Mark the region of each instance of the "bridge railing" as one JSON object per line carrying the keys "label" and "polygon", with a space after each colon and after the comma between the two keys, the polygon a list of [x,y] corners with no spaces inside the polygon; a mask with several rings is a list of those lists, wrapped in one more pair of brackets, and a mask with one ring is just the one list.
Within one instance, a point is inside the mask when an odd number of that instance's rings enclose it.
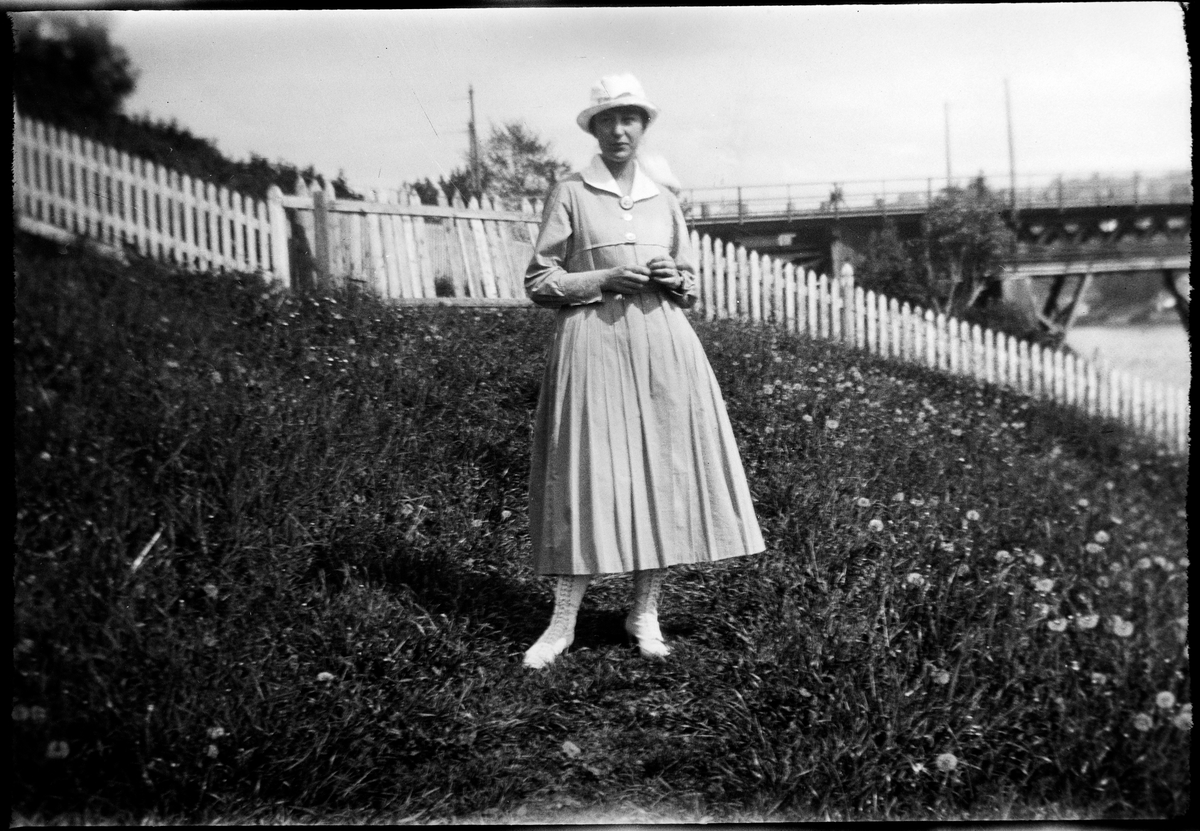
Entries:
{"label": "bridge railing", "polygon": [[[950,187],[964,187],[976,177],[966,177],[805,183],[686,189],[681,196],[689,219],[696,221],[726,221],[734,219],[894,212],[898,214],[925,212],[932,200]],[[1192,204],[1191,172],[1187,171],[1152,175],[1130,174],[1086,177],[1032,174],[1018,177],[1015,202],[1018,209],[1157,204]],[[984,177],[1004,205],[1013,202],[1013,190],[1008,176]]]}
{"label": "bridge railing", "polygon": [[699,302],[695,311],[707,319],[735,319],[776,326],[817,339],[833,340],[879,356],[952,374],[964,375],[1035,397],[1053,401],[1126,424],[1180,452],[1188,448],[1188,390],[1154,383],[1062,350],[1051,349],[855,286],[853,270],[848,264],[836,279],[691,231],[691,239],[698,261]]}
{"label": "bridge railing", "polygon": [[[287,285],[299,285],[314,276],[318,283],[352,281],[394,302],[530,305],[520,284],[538,218],[533,205],[511,213],[477,203],[421,207],[398,195],[376,194],[371,201],[344,203],[323,192],[273,193],[266,203],[257,202],[30,120],[18,119],[14,133],[14,207],[23,228],[52,237],[80,236],[205,270],[232,269],[265,272]],[[707,318],[735,318],[833,340],[886,357],[976,378],[1125,422],[1181,451],[1187,448],[1188,392],[1157,385],[1095,364],[896,301],[855,286],[852,271],[834,279],[692,232],[692,241],[698,256],[700,297],[697,312]],[[439,297],[438,274],[447,274],[450,298]],[[847,189],[847,204],[862,195]]]}

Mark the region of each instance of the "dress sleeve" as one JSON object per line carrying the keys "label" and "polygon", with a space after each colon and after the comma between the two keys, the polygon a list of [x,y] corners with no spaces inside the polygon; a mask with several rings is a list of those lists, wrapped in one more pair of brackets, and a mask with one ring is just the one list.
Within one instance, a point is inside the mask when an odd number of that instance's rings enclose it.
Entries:
{"label": "dress sleeve", "polygon": [[575,217],[572,213],[567,194],[562,185],[558,185],[551,193],[546,203],[533,255],[526,272],[524,283],[526,293],[535,304],[550,307],[596,303],[603,301],[601,286],[606,274],[605,270],[569,272],[564,268],[571,255]]}
{"label": "dress sleeve", "polygon": [[682,308],[688,309],[695,305],[698,299],[697,265],[696,254],[692,247],[684,216],[677,200],[671,198],[673,228],[671,254],[678,272],[684,281],[680,290],[668,292]]}

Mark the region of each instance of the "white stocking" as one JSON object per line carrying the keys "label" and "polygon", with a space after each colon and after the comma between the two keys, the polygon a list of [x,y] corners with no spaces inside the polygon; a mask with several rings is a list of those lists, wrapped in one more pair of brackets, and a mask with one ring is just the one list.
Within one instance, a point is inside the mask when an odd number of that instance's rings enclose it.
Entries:
{"label": "white stocking", "polygon": [[626,631],[637,640],[641,655],[648,658],[663,658],[671,652],[664,643],[658,621],[657,612],[658,597],[665,574],[665,569],[651,569],[634,572],[634,603],[625,621]]}
{"label": "white stocking", "polygon": [[558,575],[556,579],[554,610],[550,624],[535,644],[525,653],[524,665],[535,669],[547,666],[573,643],[577,614],[585,591],[591,580],[591,575]]}

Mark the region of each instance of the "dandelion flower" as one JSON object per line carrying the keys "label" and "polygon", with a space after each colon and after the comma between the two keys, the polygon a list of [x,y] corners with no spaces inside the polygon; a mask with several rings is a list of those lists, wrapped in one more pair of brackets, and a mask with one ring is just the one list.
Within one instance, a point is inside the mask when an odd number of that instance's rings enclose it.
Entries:
{"label": "dandelion flower", "polygon": [[1138,731],[1145,732],[1151,729],[1153,725],[1153,722],[1151,716],[1145,713],[1138,713],[1133,720],[1133,725]]}
{"label": "dandelion flower", "polygon": [[1026,562],[1034,566],[1039,568],[1044,565],[1044,558],[1036,552],[1029,552],[1026,556]]}
{"label": "dandelion flower", "polygon": [[920,498],[914,497],[909,500],[909,504],[915,507],[919,507],[925,504],[924,500]]}
{"label": "dandelion flower", "polygon": [[1033,584],[1036,591],[1044,594],[1049,592],[1053,589],[1054,585],[1053,579],[1047,578],[1042,578],[1034,581]]}
{"label": "dandelion flower", "polygon": [[774,391],[774,386],[769,384],[768,385],[764,385],[761,391],[761,395],[771,395]]}
{"label": "dandelion flower", "polygon": [[1068,622],[1065,618],[1060,617],[1047,621],[1047,627],[1054,632],[1062,632],[1066,630]]}
{"label": "dandelion flower", "polygon": [[472,527],[477,528],[481,527],[483,525],[483,521],[480,519],[472,519]]}
{"label": "dandelion flower", "polygon": [[1090,505],[1089,499],[1084,498],[1080,498],[1077,502],[1078,507],[1087,509]]}
{"label": "dandelion flower", "polygon": [[1096,578],[1096,583],[1098,587],[1102,588],[1106,588],[1110,586],[1111,582],[1110,578],[1106,575],[1101,575]]}
{"label": "dandelion flower", "polygon": [[1048,616],[1053,607],[1045,603],[1034,603],[1033,607],[1036,617],[1040,619]]}
{"label": "dandelion flower", "polygon": [[1076,627],[1081,630],[1089,630],[1095,628],[1099,622],[1099,615],[1095,614],[1078,615],[1075,620]]}
{"label": "dandelion flower", "polygon": [[1099,672],[1091,672],[1091,680],[1093,684],[1100,686],[1106,683],[1108,677],[1104,674]]}
{"label": "dandelion flower", "polygon": [[1157,694],[1155,700],[1156,705],[1161,709],[1170,709],[1174,707],[1176,703],[1176,698],[1174,694],[1169,691],[1162,691]]}
{"label": "dandelion flower", "polygon": [[839,425],[839,421],[835,419],[827,419],[825,425],[827,429],[832,430],[837,429]]}
{"label": "dandelion flower", "polygon": [[801,417],[801,420],[807,423],[812,423],[813,419],[811,415],[807,414],[803,414]]}
{"label": "dandelion flower", "polygon": [[957,575],[961,577],[970,574],[970,567],[966,564],[962,564],[964,565],[960,565],[957,571]]}
{"label": "dandelion flower", "polygon": [[1112,623],[1112,630],[1115,635],[1123,638],[1131,636],[1134,629],[1132,622],[1124,620],[1118,616],[1113,616]]}
{"label": "dandelion flower", "polygon": [[226,735],[224,728],[220,726],[215,726],[208,729],[207,734],[210,739],[215,740],[220,738]]}
{"label": "dandelion flower", "polygon": [[1110,540],[1110,535],[1106,532],[1100,529],[1094,536],[1095,542],[1102,544],[1107,544]]}
{"label": "dandelion flower", "polygon": [[945,670],[939,670],[933,674],[932,679],[936,684],[945,685],[949,683],[950,679],[950,673]]}
{"label": "dandelion flower", "polygon": [[1013,558],[1007,550],[1001,550],[996,552],[995,557],[996,561],[1002,564],[1010,562]]}
{"label": "dandelion flower", "polygon": [[952,753],[947,752],[938,755],[936,759],[936,765],[939,770],[945,772],[949,772],[955,770],[958,765],[958,758]]}
{"label": "dandelion flower", "polygon": [[980,518],[980,514],[976,511],[972,509],[968,511],[965,516],[968,521],[978,521]]}
{"label": "dandelion flower", "polygon": [[47,759],[58,760],[65,759],[69,754],[69,744],[65,741],[57,740],[49,742],[46,748],[45,755]]}
{"label": "dandelion flower", "polygon": [[868,527],[873,531],[878,532],[884,530],[884,525],[883,521],[878,518],[874,518],[869,522]]}
{"label": "dandelion flower", "polygon": [[917,572],[912,572],[907,574],[905,579],[907,584],[911,586],[922,586],[925,582],[924,576]]}
{"label": "dandelion flower", "polygon": [[1161,555],[1157,555],[1152,558],[1153,563],[1165,571],[1172,571],[1174,568],[1174,564]]}
{"label": "dandelion flower", "polygon": [[1171,719],[1174,726],[1181,730],[1190,731],[1192,724],[1192,715],[1189,708],[1186,712],[1182,711],[1177,714]]}
{"label": "dandelion flower", "polygon": [[218,587],[211,582],[206,584],[203,589],[207,597],[212,600],[217,600],[219,593]]}
{"label": "dandelion flower", "polygon": [[871,503],[871,500],[865,497],[860,497],[856,500],[856,504],[860,507],[865,508],[870,507]]}
{"label": "dandelion flower", "polygon": [[208,744],[206,751],[206,755],[210,758],[214,759],[218,757],[219,751],[218,747],[214,744]]}
{"label": "dandelion flower", "polygon": [[1095,542],[1087,542],[1084,547],[1086,552],[1090,554],[1095,555],[1102,553],[1104,549],[1101,545]]}
{"label": "dandelion flower", "polygon": [[29,708],[24,705],[18,704],[13,706],[12,711],[12,721],[22,722],[30,720],[30,713]]}
{"label": "dandelion flower", "polygon": [[509,510],[502,510],[500,515],[502,520],[506,520],[512,516],[512,512]]}
{"label": "dandelion flower", "polygon": [[36,723],[44,722],[47,718],[47,712],[44,706],[34,705],[29,708],[30,720]]}
{"label": "dandelion flower", "polygon": [[954,551],[954,544],[951,542],[943,542],[940,546],[941,550],[945,552],[950,553]]}
{"label": "dandelion flower", "polygon": [[331,673],[326,671],[321,671],[316,677],[316,681],[324,683],[332,682],[336,677]]}
{"label": "dandelion flower", "polygon": [[1137,562],[1135,567],[1141,570],[1145,570],[1151,568],[1153,564],[1151,559],[1148,557],[1141,557]]}
{"label": "dandelion flower", "polygon": [[897,503],[905,501],[905,493],[901,491],[893,495],[892,501]]}
{"label": "dandelion flower", "polygon": [[1181,557],[1178,561],[1179,567],[1186,569],[1189,567],[1189,559],[1186,557]]}

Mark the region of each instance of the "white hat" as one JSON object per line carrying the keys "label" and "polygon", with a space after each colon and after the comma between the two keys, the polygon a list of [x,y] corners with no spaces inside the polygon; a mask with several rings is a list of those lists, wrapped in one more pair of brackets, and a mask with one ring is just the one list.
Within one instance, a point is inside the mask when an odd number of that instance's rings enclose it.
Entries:
{"label": "white hat", "polygon": [[584,109],[577,117],[577,124],[585,131],[589,131],[589,124],[592,117],[605,110],[623,106],[635,106],[646,111],[648,117],[647,126],[655,120],[659,111],[657,107],[646,99],[642,86],[631,73],[604,76],[591,90],[591,105]]}

